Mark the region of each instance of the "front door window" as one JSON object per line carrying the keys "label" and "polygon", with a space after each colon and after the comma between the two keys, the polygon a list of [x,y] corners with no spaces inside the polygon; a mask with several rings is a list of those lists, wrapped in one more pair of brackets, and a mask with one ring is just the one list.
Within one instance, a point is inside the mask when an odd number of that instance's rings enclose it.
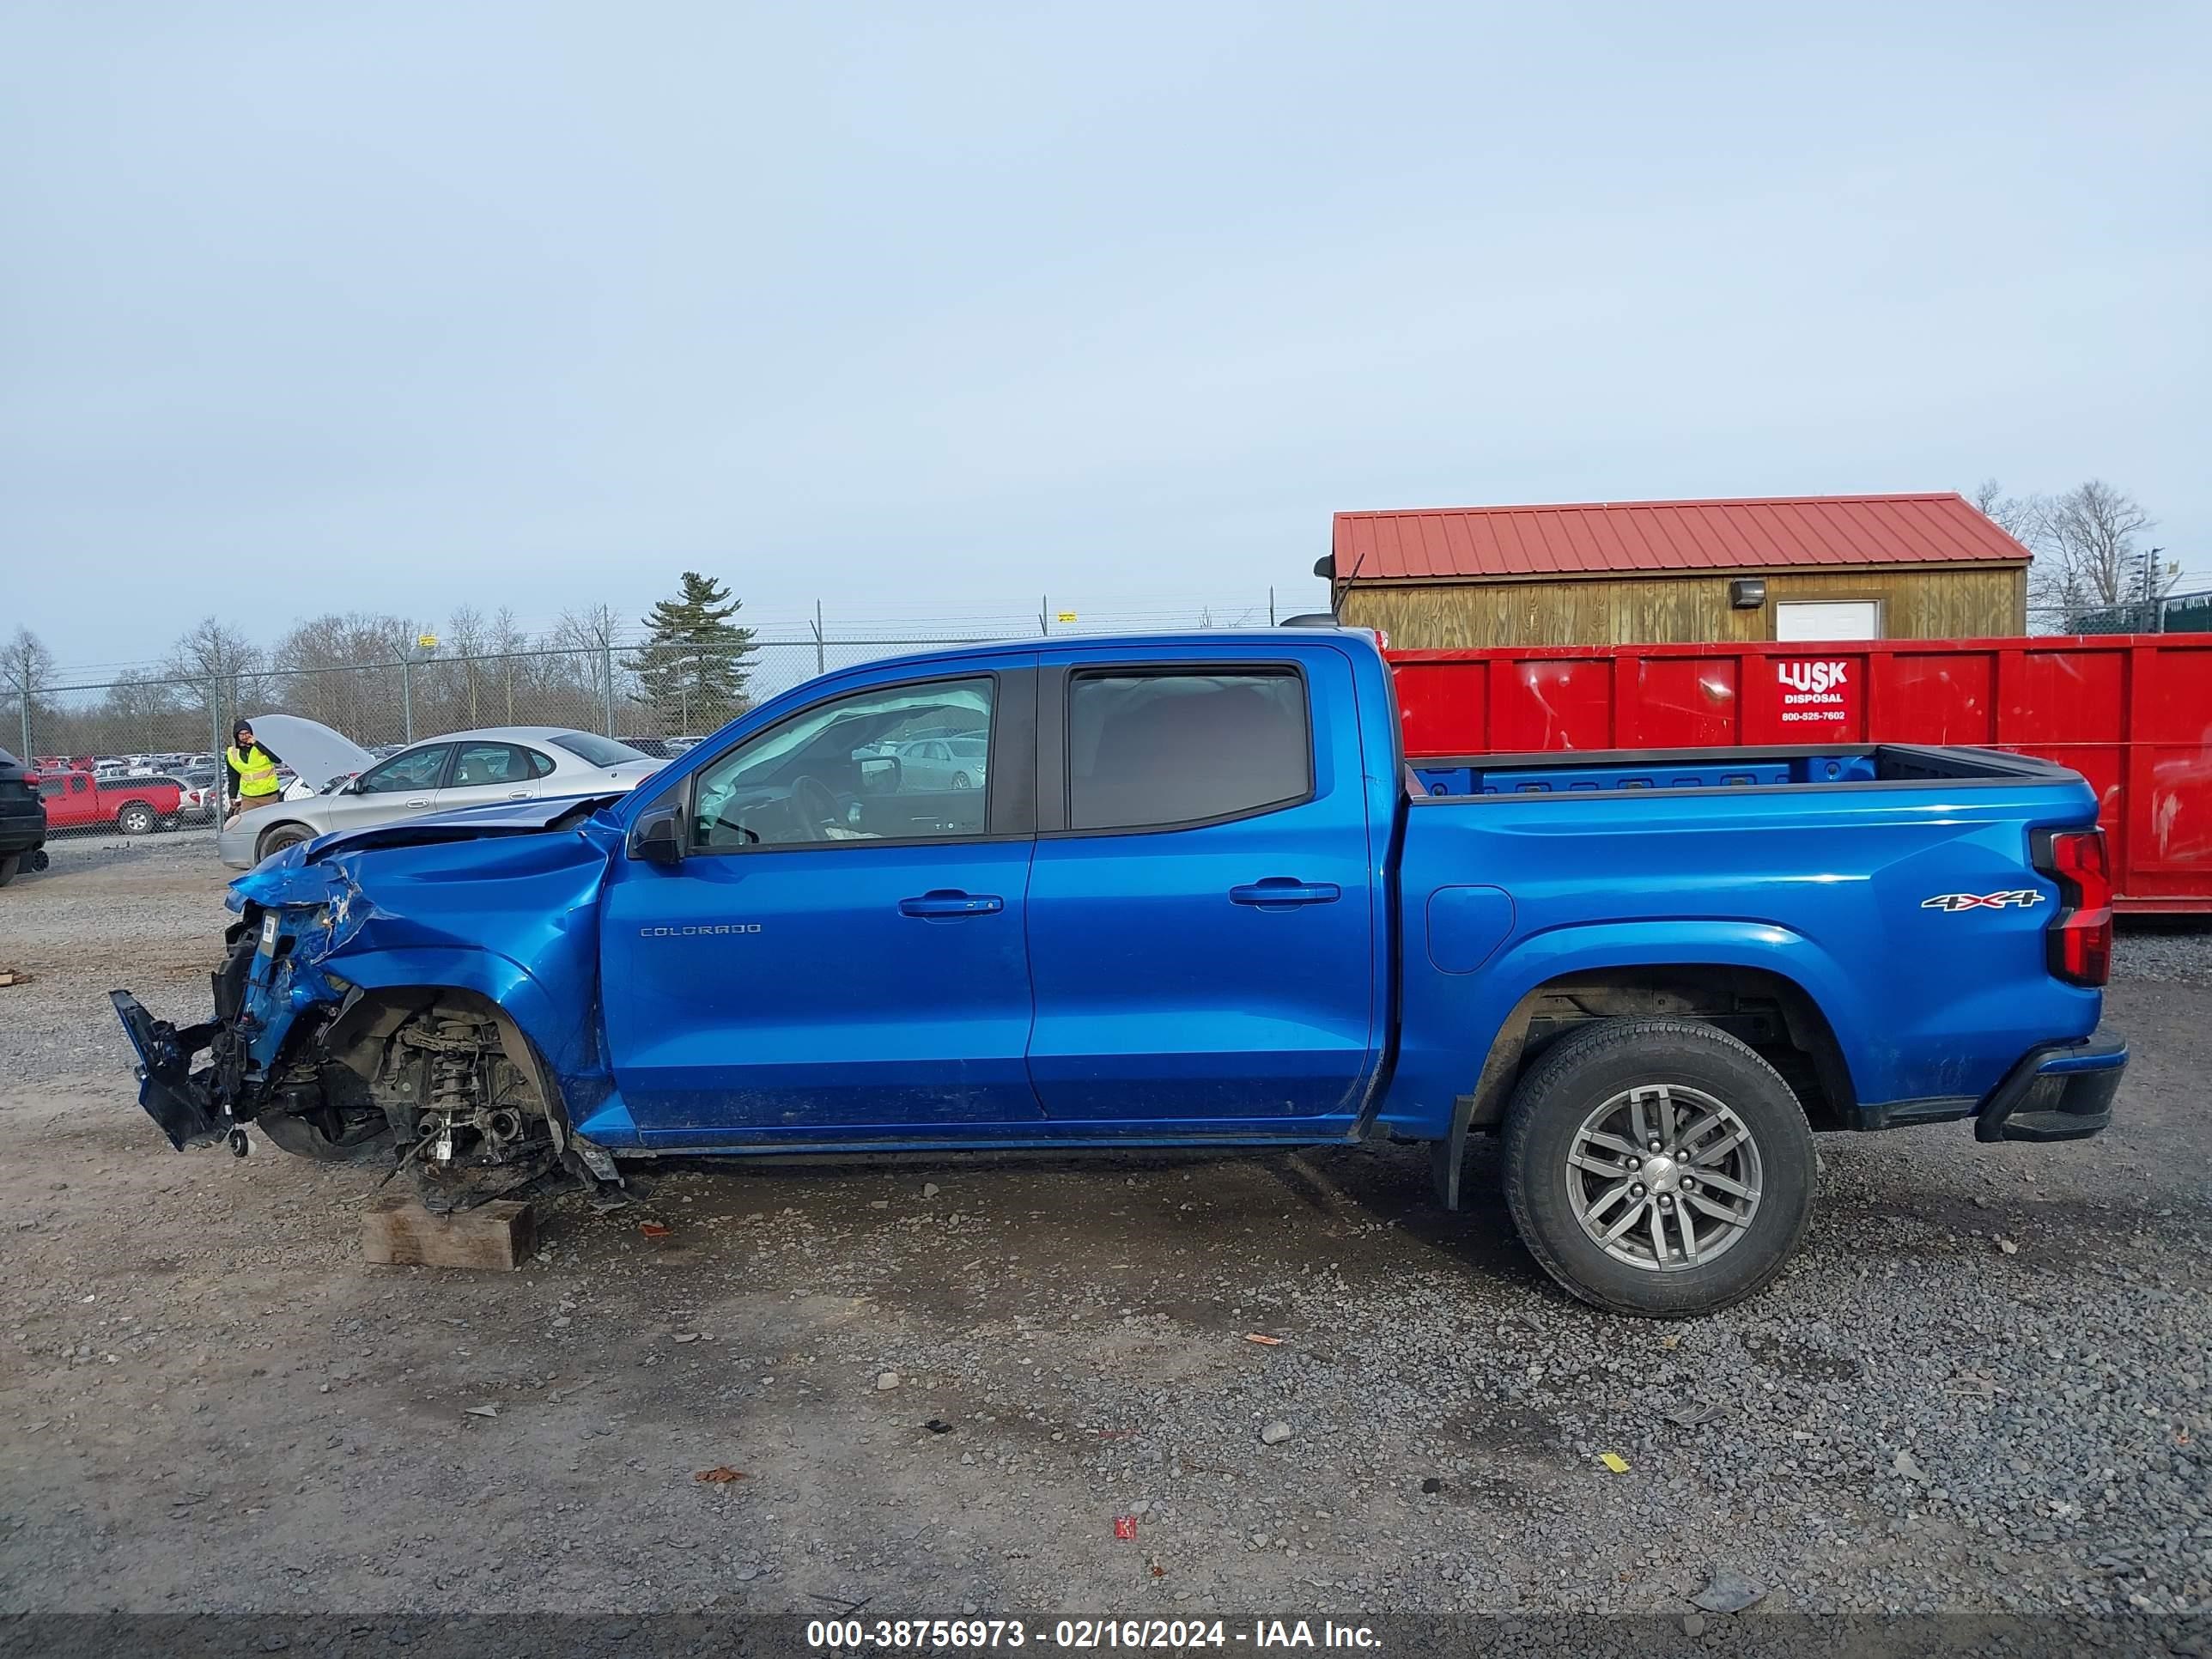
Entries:
{"label": "front door window", "polygon": [[994,718],[994,683],[988,676],[878,689],[820,704],[750,738],[702,770],[695,791],[690,846],[696,852],[735,852],[754,848],[867,841],[961,839],[981,835],[986,826],[986,792],[978,786],[984,767],[966,777],[941,758],[956,738],[979,754],[988,753]]}
{"label": "front door window", "polygon": [[362,775],[357,791],[362,794],[394,793],[436,788],[451,745],[440,744],[405,751]]}

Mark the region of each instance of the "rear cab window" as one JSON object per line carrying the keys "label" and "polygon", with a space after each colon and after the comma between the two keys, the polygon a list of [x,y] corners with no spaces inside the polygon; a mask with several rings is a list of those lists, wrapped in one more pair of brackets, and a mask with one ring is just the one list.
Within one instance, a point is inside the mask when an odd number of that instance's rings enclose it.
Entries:
{"label": "rear cab window", "polygon": [[1214,669],[1194,667],[1079,670],[1069,677],[1067,693],[1067,828],[1071,832],[1157,829],[1218,822],[1288,808],[1314,795],[1311,725],[1304,678],[1291,666]]}

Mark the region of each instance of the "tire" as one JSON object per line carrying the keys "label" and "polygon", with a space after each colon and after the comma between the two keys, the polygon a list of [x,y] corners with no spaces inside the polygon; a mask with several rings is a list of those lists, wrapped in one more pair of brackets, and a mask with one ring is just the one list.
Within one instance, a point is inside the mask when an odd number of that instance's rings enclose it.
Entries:
{"label": "tire", "polygon": [[968,790],[973,787],[972,782],[968,774],[963,771],[955,773],[951,781],[951,787],[956,790]]}
{"label": "tire", "polygon": [[118,813],[117,824],[119,830],[126,836],[143,836],[151,834],[158,826],[158,817],[151,807],[142,802],[132,802],[125,805]]}
{"label": "tire", "polygon": [[22,861],[21,854],[0,854],[0,888],[8,885],[17,874]]}
{"label": "tire", "polygon": [[[1753,1295],[1777,1277],[1798,1247],[1812,1215],[1816,1158],[1803,1109],[1783,1078],[1749,1046],[1714,1027],[1686,1018],[1642,1018],[1605,1019],[1558,1042],[1522,1078],[1508,1108],[1502,1141],[1504,1192],[1522,1243],[1554,1280],[1579,1298],[1619,1314],[1681,1317],[1717,1311]],[[1626,1135],[1640,1121],[1647,1132],[1638,1164],[1629,1167]],[[1686,1164],[1672,1155],[1679,1137],[1688,1136],[1696,1162]],[[1613,1231],[1626,1216],[1635,1218],[1610,1248],[1590,1231]],[[1682,1231],[1686,1215],[1698,1259],[1690,1261]],[[1757,1194],[1754,1201],[1722,1190],[1720,1183]],[[1648,1149],[1664,1126],[1661,1154]],[[1655,1213],[1664,1257],[1650,1233]],[[1677,1184],[1698,1171],[1688,1194]],[[1577,1152],[1603,1169],[1570,1161]],[[1663,1166],[1640,1182],[1646,1164]]]}
{"label": "tire", "polygon": [[283,849],[314,839],[314,832],[294,822],[275,826],[263,833],[256,843],[256,863],[264,860],[272,854]]}
{"label": "tire", "polygon": [[279,1111],[272,1111],[253,1121],[266,1139],[281,1150],[316,1162],[339,1164],[388,1161],[392,1137],[388,1123],[380,1116],[364,1115],[347,1124],[343,1133],[336,1141],[329,1138],[319,1126],[302,1117]]}

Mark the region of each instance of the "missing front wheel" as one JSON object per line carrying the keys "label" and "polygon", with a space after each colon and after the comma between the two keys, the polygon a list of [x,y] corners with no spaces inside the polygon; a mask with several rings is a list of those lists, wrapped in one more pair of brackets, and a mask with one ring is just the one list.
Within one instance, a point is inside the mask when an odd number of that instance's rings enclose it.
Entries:
{"label": "missing front wheel", "polygon": [[411,1017],[394,1032],[374,1089],[398,1137],[403,1158],[427,1206],[435,1211],[465,1209],[512,1193],[556,1170],[561,1161],[557,1137],[541,1095],[529,1073],[507,1053],[498,1020],[471,1009],[440,1005]]}

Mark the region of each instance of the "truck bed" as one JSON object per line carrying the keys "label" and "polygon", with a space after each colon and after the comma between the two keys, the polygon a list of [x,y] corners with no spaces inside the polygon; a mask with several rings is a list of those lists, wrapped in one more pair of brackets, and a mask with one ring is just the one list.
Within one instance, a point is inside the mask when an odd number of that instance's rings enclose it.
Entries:
{"label": "truck bed", "polygon": [[2064,769],[2050,762],[1998,750],[1875,744],[1844,747],[1721,748],[1666,751],[1628,750],[1563,755],[1554,752],[1419,759],[1410,767],[1422,798],[1529,795],[1878,784],[2014,782],[2063,778]]}
{"label": "truck bed", "polygon": [[2098,996],[2046,971],[2047,929],[2060,905],[2057,886],[2031,865],[2037,836],[2093,821],[2096,799],[2079,776],[2048,760],[1987,750],[1881,744],[1425,757],[1409,764],[1400,879],[1404,953],[1401,1051],[1391,1106],[1462,1091],[1522,999],[1566,975],[1668,962],[1770,977],[1804,991],[1835,1036],[1841,1122],[1868,1127],[1905,1110],[1966,1113],[2036,1042],[2086,1036],[2097,1024]]}

